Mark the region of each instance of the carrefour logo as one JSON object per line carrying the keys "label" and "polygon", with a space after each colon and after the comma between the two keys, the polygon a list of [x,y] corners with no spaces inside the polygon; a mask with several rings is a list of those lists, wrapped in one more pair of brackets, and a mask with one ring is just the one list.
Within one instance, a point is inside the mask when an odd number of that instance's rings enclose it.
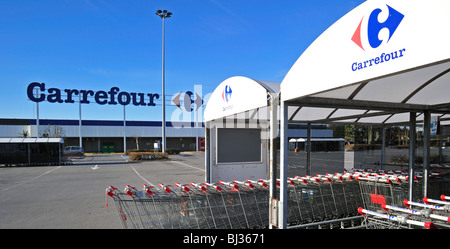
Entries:
{"label": "carrefour logo", "polygon": [[224,101],[228,102],[231,98],[232,92],[232,90],[230,86],[226,85],[222,93],[222,97]]}
{"label": "carrefour logo", "polygon": [[[384,22],[380,22],[378,17],[382,11],[381,9],[376,9],[372,11],[370,15],[368,20],[367,31],[367,40],[369,44],[372,48],[378,48],[382,43],[384,41],[379,39],[379,32],[385,28],[389,31],[389,36],[386,42],[387,44],[391,38],[404,18],[404,15],[399,12],[388,5],[388,17]],[[361,28],[364,17],[363,17],[352,37],[352,41],[365,51],[363,44],[362,45],[363,40],[361,36]]]}
{"label": "carrefour logo", "polygon": [[[383,43],[387,44],[391,39],[404,18],[404,15],[387,4],[387,13],[382,13],[387,17],[384,21],[380,21],[380,15],[383,11],[378,8],[372,11],[369,16],[367,22],[367,30],[363,30],[365,32],[361,32],[365,25],[363,25],[364,15],[362,18],[351,39],[358,46],[364,51],[367,49],[376,49]],[[371,67],[403,57],[406,51],[406,48],[396,48],[394,51],[380,52],[379,56],[372,58],[361,60],[361,61],[352,63],[351,67],[352,71],[356,71]],[[380,38],[379,34],[386,29],[389,34],[386,41]]]}

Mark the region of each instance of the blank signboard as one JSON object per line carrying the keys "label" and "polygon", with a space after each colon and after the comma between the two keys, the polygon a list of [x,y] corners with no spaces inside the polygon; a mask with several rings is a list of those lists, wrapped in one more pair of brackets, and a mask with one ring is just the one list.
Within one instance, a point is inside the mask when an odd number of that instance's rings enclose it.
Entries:
{"label": "blank signboard", "polygon": [[259,129],[219,128],[218,131],[217,147],[218,163],[245,162],[261,162],[261,130]]}

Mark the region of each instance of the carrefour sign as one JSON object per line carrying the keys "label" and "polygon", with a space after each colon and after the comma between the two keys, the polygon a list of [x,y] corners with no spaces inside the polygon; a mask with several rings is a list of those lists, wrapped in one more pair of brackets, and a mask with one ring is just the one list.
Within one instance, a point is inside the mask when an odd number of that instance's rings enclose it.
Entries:
{"label": "carrefour sign", "polygon": [[[88,97],[93,97],[96,103],[102,105],[108,104],[113,105],[119,104],[124,106],[127,105],[132,104],[136,106],[155,106],[154,100],[159,98],[159,94],[153,93],[140,93],[120,91],[119,87],[113,87],[108,91],[99,90],[95,92],[91,90],[66,89],[50,88],[47,89],[45,83],[32,82],[27,86],[27,95],[30,100],[34,102],[41,102],[46,100],[51,103],[74,103],[75,99],[79,99],[80,103],[88,104],[92,101],[88,101]],[[35,89],[39,89],[39,93],[35,95]]]}
{"label": "carrefour sign", "polygon": [[[380,38],[379,34],[383,31],[387,31],[389,35],[385,42],[388,43],[404,18],[404,15],[387,4],[387,17],[385,21],[380,22],[379,17],[382,10],[378,8],[374,9],[369,15],[367,23],[363,25],[364,15],[362,18],[351,39],[356,44],[364,51],[378,48],[384,42]],[[375,57],[352,63],[351,67],[352,71],[357,71],[386,62],[386,63],[395,59],[403,57],[406,51],[406,48],[402,48],[392,51],[380,53],[380,56]],[[364,28],[364,32],[362,32]]]}

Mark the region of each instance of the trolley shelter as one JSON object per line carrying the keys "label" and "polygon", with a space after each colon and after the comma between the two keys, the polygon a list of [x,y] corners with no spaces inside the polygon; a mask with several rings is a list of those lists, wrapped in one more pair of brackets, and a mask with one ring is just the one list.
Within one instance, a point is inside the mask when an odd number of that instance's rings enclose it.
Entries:
{"label": "trolley shelter", "polygon": [[214,182],[252,179],[253,180],[260,178],[267,179],[269,174],[269,142],[270,100],[272,95],[277,95],[281,83],[254,80],[246,77],[236,76],[227,79],[220,84],[211,95],[204,112],[206,131],[205,139],[206,143],[206,155],[205,160],[206,182]]}
{"label": "trolley shelter", "polygon": [[[367,1],[349,12],[326,30],[308,47],[294,64],[280,85],[280,179],[286,179],[288,142],[287,132],[288,122],[331,122],[373,124],[384,124],[407,123],[410,127],[410,153],[409,174],[413,175],[416,123],[423,122],[424,136],[423,192],[426,196],[427,190],[430,148],[430,120],[432,115],[440,118],[442,124],[450,119],[450,35],[448,31],[450,26],[450,2],[446,0],[433,0],[429,1],[415,0],[384,0],[382,1]],[[279,228],[286,228],[287,206],[287,182],[281,180],[278,216]],[[409,190],[409,197],[414,190],[411,182]]]}
{"label": "trolley shelter", "polygon": [[0,165],[22,165],[26,166],[37,165],[60,165],[63,161],[63,148],[64,140],[61,138],[0,138]]}

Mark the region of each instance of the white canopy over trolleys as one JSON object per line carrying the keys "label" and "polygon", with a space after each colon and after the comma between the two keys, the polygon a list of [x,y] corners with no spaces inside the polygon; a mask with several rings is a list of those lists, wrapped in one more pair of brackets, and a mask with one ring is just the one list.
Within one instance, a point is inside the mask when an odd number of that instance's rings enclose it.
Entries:
{"label": "white canopy over trolleys", "polygon": [[235,76],[227,79],[220,84],[211,95],[204,112],[206,131],[205,141],[206,145],[206,156],[205,161],[206,181],[213,183],[221,181],[232,181],[236,179],[243,181],[247,179],[256,180],[260,178],[267,179],[270,157],[268,152],[269,144],[270,101],[279,91],[280,83],[255,80],[240,76]]}
{"label": "white canopy over trolleys", "polygon": [[[384,0],[382,1],[367,1],[346,14],[316,39],[294,64],[282,82],[280,88],[280,141],[281,145],[280,164],[280,179],[286,179],[288,142],[287,137],[288,122],[329,122],[387,124],[408,122],[410,126],[410,153],[409,174],[413,174],[416,121],[424,121],[424,194],[426,195],[430,148],[430,124],[431,114],[437,114],[442,122],[450,119],[450,49],[449,17],[450,2],[443,0],[422,1],[418,0]],[[278,227],[286,229],[287,200],[286,181],[281,180]],[[413,190],[410,184],[410,197]]]}

